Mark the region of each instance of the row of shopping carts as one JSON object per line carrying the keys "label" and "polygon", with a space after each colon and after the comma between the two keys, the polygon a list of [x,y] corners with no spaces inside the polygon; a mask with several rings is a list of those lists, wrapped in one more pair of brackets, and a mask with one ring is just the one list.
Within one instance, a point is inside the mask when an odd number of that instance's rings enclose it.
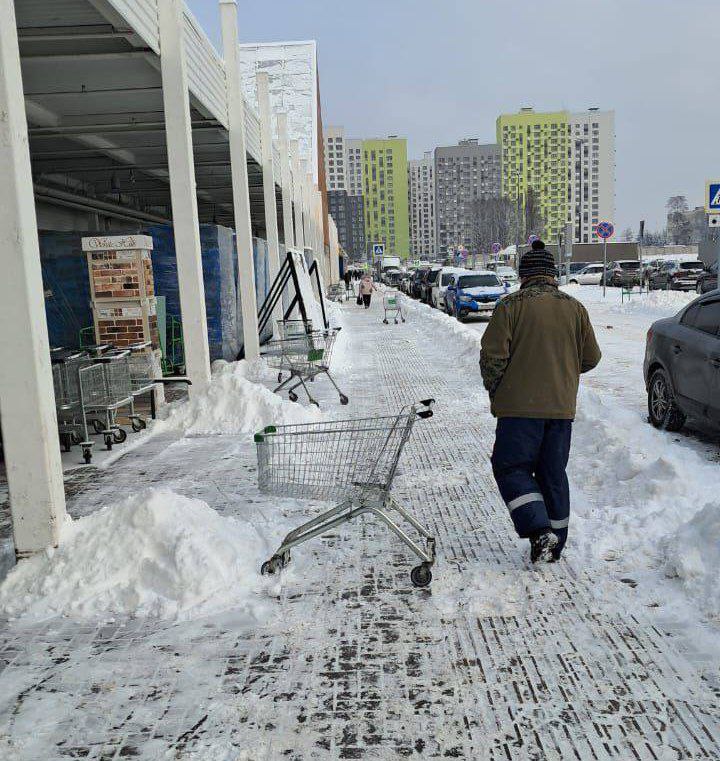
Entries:
{"label": "row of shopping carts", "polygon": [[320,406],[309,390],[307,383],[312,382],[320,375],[326,376],[337,392],[342,405],[348,404],[349,399],[340,389],[330,373],[330,365],[336,340],[341,328],[331,328],[315,331],[311,320],[290,319],[278,321],[278,338],[265,344],[263,354],[268,366],[278,371],[278,386],[274,389],[276,393],[286,388],[290,401],[298,401],[296,390],[301,387],[312,404]]}
{"label": "row of shopping carts", "polygon": [[146,428],[146,420],[135,412],[135,403],[138,398],[152,393],[158,374],[155,357],[149,344],[139,344],[127,349],[115,349],[109,346],[97,346],[90,349],[73,351],[61,349],[53,349],[51,357],[60,444],[66,452],[74,445],[80,445],[85,463],[91,463],[93,442],[90,438],[90,431],[101,436],[107,449],[126,440],[127,432],[117,423],[122,412],[133,431],[138,432]]}

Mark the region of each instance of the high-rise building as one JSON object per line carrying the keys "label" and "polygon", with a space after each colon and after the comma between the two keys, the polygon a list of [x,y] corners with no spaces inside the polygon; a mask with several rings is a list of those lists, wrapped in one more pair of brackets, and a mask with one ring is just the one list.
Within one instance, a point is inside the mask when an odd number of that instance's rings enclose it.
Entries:
{"label": "high-rise building", "polygon": [[345,141],[346,151],[346,181],[348,194],[352,196],[362,196],[363,192],[362,171],[363,162],[362,159],[362,140],[356,139],[348,139]]}
{"label": "high-rise building", "polygon": [[569,114],[569,134],[571,159],[570,214],[568,221],[573,224],[575,242],[594,242],[594,228],[599,221],[615,219],[615,145],[614,112],[592,108],[585,112]]}
{"label": "high-rise building", "polygon": [[478,253],[473,229],[476,215],[475,201],[499,196],[501,191],[501,172],[500,149],[497,144],[481,144],[475,139],[461,140],[457,146],[437,147],[434,153],[436,208],[436,245],[439,253],[445,253],[449,247],[463,246],[473,253]]}
{"label": "high-rise building", "polygon": [[425,152],[423,159],[408,161],[408,178],[410,234],[410,249],[413,257],[427,259],[433,256],[435,252],[435,197],[434,164],[432,152]]}
{"label": "high-rise building", "polygon": [[575,242],[593,242],[593,225],[604,218],[612,220],[614,213],[614,188],[615,168],[614,145],[614,112],[594,109],[581,113],[562,111],[537,113],[531,108],[522,108],[519,113],[500,115],[497,120],[497,138],[501,149],[502,169],[502,194],[518,203],[519,208],[527,212],[529,190],[533,192],[535,203],[544,227],[542,232],[547,241],[555,241],[568,223],[573,225]]}
{"label": "high-rise building", "polygon": [[324,129],[325,169],[328,186],[328,204],[329,212],[336,224],[339,242],[343,249],[354,260],[364,260],[366,251],[365,247],[364,212],[362,178],[362,140],[346,139],[344,127],[329,126]]}
{"label": "high-rise building", "polygon": [[[328,191],[347,191],[346,177],[347,159],[344,128],[340,127],[329,126],[324,128],[325,152],[325,169],[327,180]],[[336,218],[338,231],[340,226]]]}
{"label": "high-rise building", "polygon": [[407,139],[391,136],[384,139],[362,140],[363,160],[363,192],[365,207],[365,227],[366,245],[369,249],[374,243],[383,243],[387,254],[407,258],[410,253],[409,228],[408,222],[407,147]]}

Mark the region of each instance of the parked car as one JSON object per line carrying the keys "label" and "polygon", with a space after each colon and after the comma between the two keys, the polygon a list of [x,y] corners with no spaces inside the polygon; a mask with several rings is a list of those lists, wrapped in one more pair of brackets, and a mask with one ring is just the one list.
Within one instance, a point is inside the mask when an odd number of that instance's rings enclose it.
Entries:
{"label": "parked car", "polygon": [[656,427],[677,432],[690,417],[699,423],[720,427],[720,293],[714,291],[696,299],[674,316],[656,321],[648,331],[644,364],[644,375],[648,398],[649,421]]}
{"label": "parked car", "polygon": [[416,269],[413,275],[410,286],[410,295],[414,298],[419,298],[420,296],[421,281],[425,274],[429,269],[429,267],[421,267]]}
{"label": "parked car", "polygon": [[718,264],[715,262],[704,270],[698,277],[696,285],[696,292],[699,294],[703,294],[718,288]]}
{"label": "parked car", "polygon": [[486,269],[489,271],[495,272],[502,280],[510,285],[514,285],[518,283],[519,279],[515,270],[504,262],[489,262]]}
{"label": "parked car", "polygon": [[642,269],[640,260],[618,260],[609,263],[606,271],[604,275],[604,281],[606,285],[615,287],[639,285],[641,284]]}
{"label": "parked car", "polygon": [[440,309],[445,309],[445,295],[448,285],[451,283],[453,275],[457,274],[468,273],[467,269],[445,266],[441,271],[432,286],[430,300],[431,305]]}
{"label": "parked car", "polygon": [[704,270],[702,261],[687,261],[667,260],[659,267],[646,275],[646,281],[649,289],[692,290],[696,289],[698,277]]}
{"label": "parked car", "polygon": [[447,314],[456,316],[457,320],[462,321],[472,314],[477,315],[490,315],[501,298],[508,293],[508,285],[502,281],[498,274],[488,270],[454,274],[445,292],[445,303]]}
{"label": "parked car", "polygon": [[604,267],[602,263],[597,264],[589,264],[575,273],[570,275],[568,280],[569,284],[590,285],[599,285],[601,284]]}
{"label": "parked car", "polygon": [[662,266],[666,260],[664,259],[653,259],[651,260],[644,260],[642,264],[642,278],[645,285],[648,286],[650,277],[652,277]]}
{"label": "parked car", "polygon": [[411,281],[413,272],[404,272],[401,276],[398,285],[399,290],[409,295],[409,288]]}
{"label": "parked car", "polygon": [[421,281],[420,292],[420,300],[424,303],[431,304],[431,295],[432,289],[442,269],[442,265],[432,265]]}
{"label": "parked car", "polygon": [[[567,274],[571,276],[579,273],[588,266],[592,264],[598,264],[595,262],[579,262],[571,261],[567,267]],[[565,270],[565,265],[563,265],[563,270]]]}

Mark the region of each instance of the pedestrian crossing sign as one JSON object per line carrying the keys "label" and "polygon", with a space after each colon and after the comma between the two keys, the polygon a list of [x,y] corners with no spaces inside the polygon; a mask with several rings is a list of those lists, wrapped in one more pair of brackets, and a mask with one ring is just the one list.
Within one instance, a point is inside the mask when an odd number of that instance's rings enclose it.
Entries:
{"label": "pedestrian crossing sign", "polygon": [[373,246],[373,258],[384,256],[384,244],[380,243],[374,243]]}
{"label": "pedestrian crossing sign", "polygon": [[706,211],[709,213],[720,213],[720,180],[707,181],[705,203],[706,201]]}

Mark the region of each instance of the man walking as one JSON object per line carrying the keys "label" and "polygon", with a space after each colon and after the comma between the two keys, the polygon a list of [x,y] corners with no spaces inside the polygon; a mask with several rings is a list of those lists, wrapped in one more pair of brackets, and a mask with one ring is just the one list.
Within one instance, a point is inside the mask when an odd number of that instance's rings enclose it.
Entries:
{"label": "man walking", "polygon": [[491,460],[494,476],[518,535],[531,541],[531,562],[552,562],[559,559],[567,539],[570,507],[566,472],[580,375],[598,365],[601,354],[586,310],[580,302],[558,289],[554,258],[537,239],[529,252],[522,256],[519,267],[520,289],[499,301],[482,339],[480,365],[484,385],[490,396],[492,414],[498,419],[495,444]]}

